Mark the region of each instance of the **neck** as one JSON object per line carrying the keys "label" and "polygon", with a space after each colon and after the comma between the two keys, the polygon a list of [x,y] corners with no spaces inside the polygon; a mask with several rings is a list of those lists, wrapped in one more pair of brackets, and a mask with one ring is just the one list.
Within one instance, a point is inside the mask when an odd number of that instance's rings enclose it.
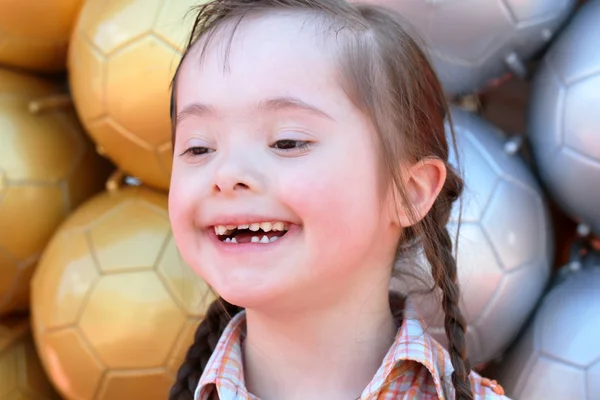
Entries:
{"label": "neck", "polygon": [[244,364],[246,385],[249,391],[263,400],[279,399],[292,400],[299,399],[308,400],[312,399],[349,400],[357,399],[378,370],[394,339],[398,328],[391,312],[388,291],[389,285],[379,284],[380,289],[363,293],[352,291],[353,297],[322,306],[317,310],[309,307],[284,314],[274,314],[251,309],[247,310],[247,335],[244,344]]}

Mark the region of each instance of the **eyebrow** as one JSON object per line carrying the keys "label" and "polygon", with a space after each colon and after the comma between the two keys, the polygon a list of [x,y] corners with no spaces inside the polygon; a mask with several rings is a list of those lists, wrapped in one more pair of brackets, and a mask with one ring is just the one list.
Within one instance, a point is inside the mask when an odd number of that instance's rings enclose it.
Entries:
{"label": "eyebrow", "polygon": [[[301,111],[313,114],[323,118],[334,120],[331,116],[324,111],[315,106],[294,97],[279,97],[265,100],[258,103],[257,109],[264,111],[273,112],[284,110],[292,110]],[[181,110],[177,115],[177,123],[181,122],[184,119],[191,117],[202,117],[216,114],[216,110],[212,107],[208,105],[200,103],[192,103]]]}

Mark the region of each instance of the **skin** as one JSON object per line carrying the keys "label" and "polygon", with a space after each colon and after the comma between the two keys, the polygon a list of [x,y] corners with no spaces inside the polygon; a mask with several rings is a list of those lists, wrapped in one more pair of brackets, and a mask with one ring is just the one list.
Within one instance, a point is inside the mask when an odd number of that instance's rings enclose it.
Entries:
{"label": "skin", "polygon": [[[169,203],[173,233],[183,258],[223,299],[247,309],[247,335],[244,345],[245,378],[248,390],[263,400],[278,399],[357,399],[382,363],[397,331],[388,303],[388,290],[394,254],[403,226],[410,225],[402,206],[380,191],[382,181],[371,121],[351,103],[340,84],[332,46],[304,15],[271,14],[244,19],[233,40],[226,70],[223,63],[223,46],[218,33],[200,64],[198,43],[186,57],[177,80],[177,125]],[[443,162],[433,159],[410,165],[400,164],[413,205],[421,217],[429,210],[446,177]],[[273,243],[235,244],[218,242],[212,226],[282,220],[292,226],[285,236]]]}

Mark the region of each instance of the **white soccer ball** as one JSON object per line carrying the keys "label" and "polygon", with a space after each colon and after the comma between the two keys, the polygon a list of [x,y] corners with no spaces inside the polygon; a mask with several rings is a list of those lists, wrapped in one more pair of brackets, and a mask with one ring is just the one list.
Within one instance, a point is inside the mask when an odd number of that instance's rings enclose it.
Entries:
{"label": "white soccer ball", "polygon": [[535,78],[532,93],[528,134],[541,179],[558,205],[574,219],[589,226],[596,234],[600,234],[600,54],[600,1],[595,0],[585,4],[546,55]]}
{"label": "white soccer ball", "polygon": [[363,1],[387,6],[402,14],[417,30],[419,34],[429,46],[435,68],[447,92],[453,95],[470,93],[483,88],[493,79],[501,76],[510,71],[522,75],[526,74],[523,63],[537,53],[542,47],[548,43],[575,6],[577,0],[350,0],[355,2]]}
{"label": "white soccer ball", "polygon": [[600,254],[592,253],[582,261],[583,267],[578,271],[568,275],[564,281],[560,282],[545,296],[539,309],[527,328],[508,352],[500,367],[497,377],[509,397],[516,399],[525,399],[562,400],[566,399],[589,400],[600,399]]}

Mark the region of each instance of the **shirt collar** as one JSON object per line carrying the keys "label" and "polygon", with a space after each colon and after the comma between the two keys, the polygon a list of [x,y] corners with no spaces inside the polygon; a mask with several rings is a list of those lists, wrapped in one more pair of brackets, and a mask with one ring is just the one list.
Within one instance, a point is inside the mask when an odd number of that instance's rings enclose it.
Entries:
{"label": "shirt collar", "polygon": [[[379,392],[394,369],[401,361],[408,360],[416,362],[425,366],[432,376],[439,398],[444,398],[451,394],[444,392],[439,372],[453,370],[449,360],[445,355],[442,348],[434,343],[432,338],[425,332],[422,320],[413,303],[407,298],[405,304],[402,324],[381,366],[361,396],[362,399],[367,399]],[[208,362],[202,375],[195,393],[194,399],[199,400],[205,398],[204,393],[214,385],[223,390],[241,394],[247,394],[244,380],[242,350],[240,337],[246,320],[246,313],[242,311],[233,317],[221,336],[216,348]]]}

